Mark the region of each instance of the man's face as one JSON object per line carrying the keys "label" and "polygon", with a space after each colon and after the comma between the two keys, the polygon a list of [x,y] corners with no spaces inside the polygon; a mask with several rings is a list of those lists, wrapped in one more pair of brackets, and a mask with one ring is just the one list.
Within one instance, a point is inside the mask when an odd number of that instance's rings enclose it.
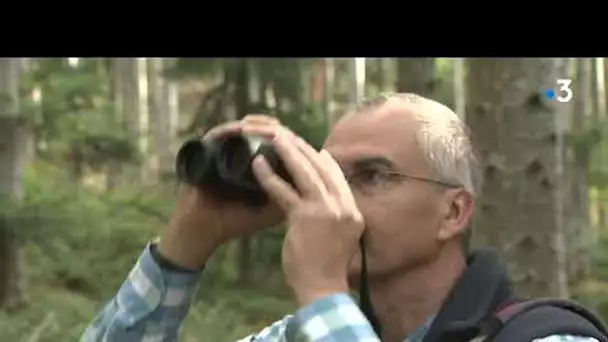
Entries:
{"label": "man's face", "polygon": [[[387,176],[390,172],[426,178],[431,178],[428,166],[416,140],[416,133],[419,126],[403,106],[384,106],[365,113],[355,114],[345,117],[336,125],[324,144],[324,148],[337,160],[349,180],[359,209],[363,214],[366,225],[366,249],[370,277],[387,276],[401,270],[406,270],[430,260],[438,253],[441,243],[439,231],[445,220],[445,191],[430,183],[397,176]],[[360,256],[358,254],[352,263],[351,276],[358,275],[360,268]]]}

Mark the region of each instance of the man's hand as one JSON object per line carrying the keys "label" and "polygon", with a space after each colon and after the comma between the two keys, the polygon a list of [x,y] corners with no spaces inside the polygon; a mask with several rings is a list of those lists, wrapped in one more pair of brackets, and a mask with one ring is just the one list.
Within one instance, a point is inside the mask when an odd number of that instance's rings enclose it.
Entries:
{"label": "man's hand", "polygon": [[285,129],[275,136],[273,144],[293,178],[296,190],[275,174],[261,157],[254,161],[254,171],[259,181],[268,193],[286,212],[289,226],[283,248],[283,267],[287,283],[292,289],[302,306],[331,294],[348,291],[347,277],[349,264],[358,247],[358,241],[364,230],[364,223],[348,184],[339,166],[327,151],[318,152],[300,138]]}
{"label": "man's hand", "polygon": [[[203,266],[219,245],[231,240],[256,232],[265,227],[278,223],[284,215],[275,203],[270,203],[263,208],[253,207],[238,203],[229,203],[216,198],[212,194],[193,186],[183,184],[178,197],[178,203],[167,228],[162,234],[158,249],[161,255],[173,263],[184,268],[196,270]],[[270,138],[274,137],[276,131],[281,127],[279,121],[275,118],[259,115],[250,115],[240,121],[229,122],[220,125],[211,130],[205,135],[204,139],[215,139],[227,136],[245,134],[254,134]]]}

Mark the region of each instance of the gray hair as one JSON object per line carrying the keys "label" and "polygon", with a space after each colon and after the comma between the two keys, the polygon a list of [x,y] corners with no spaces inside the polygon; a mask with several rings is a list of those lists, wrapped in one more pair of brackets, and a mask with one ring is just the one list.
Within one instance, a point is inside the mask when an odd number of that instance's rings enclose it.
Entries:
{"label": "gray hair", "polygon": [[446,106],[433,100],[412,93],[385,93],[374,97],[365,99],[356,105],[355,112],[360,112],[379,107],[393,104],[402,106],[405,104],[420,126],[417,136],[417,140],[434,177],[440,181],[461,186],[474,197],[479,194],[482,182],[479,164],[472,145],[468,129],[456,113]]}

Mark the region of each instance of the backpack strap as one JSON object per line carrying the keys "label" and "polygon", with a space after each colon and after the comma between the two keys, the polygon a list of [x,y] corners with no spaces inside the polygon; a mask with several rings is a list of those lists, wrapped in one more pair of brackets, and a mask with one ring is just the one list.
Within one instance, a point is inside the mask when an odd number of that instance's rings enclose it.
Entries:
{"label": "backpack strap", "polygon": [[538,338],[559,334],[593,337],[602,342],[608,342],[608,331],[599,318],[584,307],[572,301],[559,299],[545,298],[513,303],[501,309],[495,313],[486,335],[483,339],[473,341],[496,342],[528,342]]}

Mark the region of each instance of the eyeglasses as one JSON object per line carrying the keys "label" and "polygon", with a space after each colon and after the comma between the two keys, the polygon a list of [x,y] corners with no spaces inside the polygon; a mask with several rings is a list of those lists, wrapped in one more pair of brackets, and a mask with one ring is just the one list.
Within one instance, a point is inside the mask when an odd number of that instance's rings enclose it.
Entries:
{"label": "eyeglasses", "polygon": [[459,188],[463,186],[451,183],[433,179],[406,174],[388,170],[370,169],[363,170],[350,174],[346,174],[345,177],[349,184],[355,189],[365,191],[371,191],[384,188],[397,181],[408,179],[430,183],[450,188]]}

